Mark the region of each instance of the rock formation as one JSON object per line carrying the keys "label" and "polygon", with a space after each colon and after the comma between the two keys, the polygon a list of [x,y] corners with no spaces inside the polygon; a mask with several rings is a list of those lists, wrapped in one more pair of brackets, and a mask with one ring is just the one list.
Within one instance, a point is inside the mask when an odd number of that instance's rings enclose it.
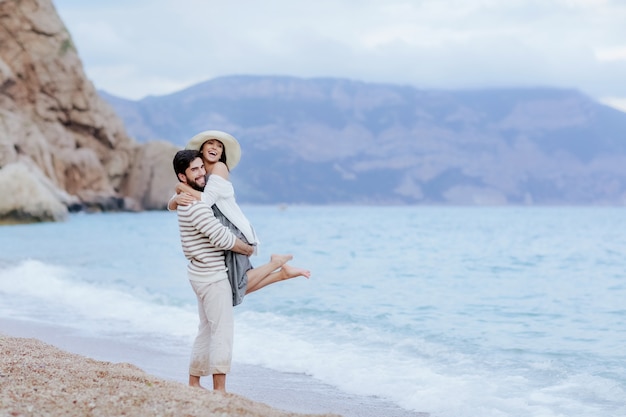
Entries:
{"label": "rock formation", "polygon": [[98,94],[94,86],[86,77],[71,37],[49,0],[0,0],[0,191],[2,198],[0,205],[0,220],[34,221],[63,219],[69,210],[127,210],[164,209],[176,180],[171,170],[171,160],[176,150],[176,146],[162,142],[151,142],[140,145],[126,134],[122,121]]}

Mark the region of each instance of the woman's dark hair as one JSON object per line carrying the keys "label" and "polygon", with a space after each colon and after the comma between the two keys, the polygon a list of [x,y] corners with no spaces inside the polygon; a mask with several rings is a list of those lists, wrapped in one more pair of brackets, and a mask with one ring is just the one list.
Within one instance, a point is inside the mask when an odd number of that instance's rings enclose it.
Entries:
{"label": "woman's dark hair", "polygon": [[223,143],[217,139],[211,138],[202,143],[202,144],[200,147],[200,152],[202,153],[203,148],[206,143],[211,140],[215,140],[221,143],[223,147],[223,151],[219,160],[219,162],[222,162],[227,165],[226,162],[227,161],[226,156],[226,149]]}
{"label": "woman's dark hair", "polygon": [[196,150],[179,150],[175,155],[173,161],[173,165],[177,178],[179,174],[184,174],[187,168],[190,166],[191,162],[197,158],[201,158],[200,152]]}

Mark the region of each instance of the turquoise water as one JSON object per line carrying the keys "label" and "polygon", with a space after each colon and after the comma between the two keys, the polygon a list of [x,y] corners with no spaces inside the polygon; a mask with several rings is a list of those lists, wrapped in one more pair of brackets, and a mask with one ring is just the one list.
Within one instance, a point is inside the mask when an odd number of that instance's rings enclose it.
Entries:
{"label": "turquoise water", "polygon": [[[311,269],[312,279],[297,278],[249,295],[236,310],[235,361],[268,367],[283,372],[305,373],[351,394],[379,396],[404,408],[443,417],[484,416],[626,416],[626,211],[616,208],[272,207],[243,207],[261,238],[260,255],[252,258],[255,265],[265,262],[271,253],[294,253],[293,264]],[[185,263],[179,243],[176,215],[168,212],[74,215],[65,223],[0,227],[0,316],[64,324],[92,336],[124,338],[168,352],[189,348],[196,326],[195,298],[185,278]]]}

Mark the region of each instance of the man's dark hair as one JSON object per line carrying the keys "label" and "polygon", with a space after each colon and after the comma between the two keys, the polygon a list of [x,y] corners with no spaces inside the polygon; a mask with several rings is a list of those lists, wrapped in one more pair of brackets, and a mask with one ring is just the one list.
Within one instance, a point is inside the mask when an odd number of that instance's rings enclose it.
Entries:
{"label": "man's dark hair", "polygon": [[190,166],[191,162],[197,158],[201,158],[201,153],[196,150],[180,150],[175,154],[173,161],[173,167],[178,179],[178,174],[185,174],[186,169]]}

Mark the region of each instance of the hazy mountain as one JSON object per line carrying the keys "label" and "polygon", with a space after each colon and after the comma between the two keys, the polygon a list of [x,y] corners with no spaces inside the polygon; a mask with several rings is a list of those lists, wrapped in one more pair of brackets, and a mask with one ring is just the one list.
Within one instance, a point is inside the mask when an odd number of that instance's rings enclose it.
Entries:
{"label": "hazy mountain", "polygon": [[364,83],[342,79],[304,79],[285,77],[233,76],[211,80],[173,94],[130,101],[102,93],[124,121],[128,133],[139,141],[164,139],[182,147],[190,137],[201,130],[216,129],[227,131],[239,139],[243,150],[242,161],[232,175],[240,202],[265,203],[471,204],[625,204],[626,197],[626,114],[598,103],[577,91],[546,88],[461,91],[421,90],[406,86]]}

